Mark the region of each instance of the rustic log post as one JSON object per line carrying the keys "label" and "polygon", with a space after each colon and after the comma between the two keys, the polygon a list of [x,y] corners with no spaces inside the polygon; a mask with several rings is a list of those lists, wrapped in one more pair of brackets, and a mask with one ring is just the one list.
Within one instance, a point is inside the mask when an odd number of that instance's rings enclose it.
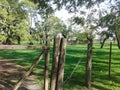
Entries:
{"label": "rustic log post", "polygon": [[109,59],[109,72],[108,73],[110,79],[111,76],[111,62],[112,50],[112,42],[110,42],[110,46]]}
{"label": "rustic log post", "polygon": [[59,38],[54,38],[54,42],[53,53],[53,57],[52,66],[51,77],[50,86],[50,90],[55,90],[56,83],[57,75],[58,63],[59,55],[60,51],[59,53],[60,43],[61,39]]}
{"label": "rustic log post", "polygon": [[89,38],[88,40],[87,53],[87,57],[86,66],[86,70],[85,83],[87,88],[91,88],[91,76],[92,62],[92,48],[93,42],[92,38]]}
{"label": "rustic log post", "polygon": [[64,71],[65,57],[66,53],[66,49],[67,39],[66,38],[62,38],[61,40],[60,47],[60,52],[58,66],[58,73],[56,85],[56,90],[63,90],[63,85]]}
{"label": "rustic log post", "polygon": [[39,62],[43,57],[45,52],[45,50],[44,50],[35,61],[31,66],[29,69],[24,75],[17,83],[13,88],[13,90],[18,90],[18,89],[26,78],[28,75],[29,77],[29,75],[32,71],[33,69]]}
{"label": "rustic log post", "polygon": [[[44,74],[44,90],[48,90],[48,68],[50,55],[50,49],[47,49],[45,55],[45,62],[44,67],[45,65]],[[48,39],[46,43],[46,46],[49,47],[50,47],[50,40]]]}

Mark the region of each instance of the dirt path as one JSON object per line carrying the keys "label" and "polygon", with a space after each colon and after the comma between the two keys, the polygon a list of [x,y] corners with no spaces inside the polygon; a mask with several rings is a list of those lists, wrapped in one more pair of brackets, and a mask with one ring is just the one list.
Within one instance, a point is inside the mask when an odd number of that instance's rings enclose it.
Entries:
{"label": "dirt path", "polygon": [[[26,71],[27,70],[23,67],[7,60],[0,58],[0,90],[12,90],[12,89],[15,84],[23,75]],[[42,85],[38,84],[37,79],[38,78],[34,75],[29,75],[31,76],[27,77],[23,84],[19,89],[20,90],[43,90],[40,86]]]}

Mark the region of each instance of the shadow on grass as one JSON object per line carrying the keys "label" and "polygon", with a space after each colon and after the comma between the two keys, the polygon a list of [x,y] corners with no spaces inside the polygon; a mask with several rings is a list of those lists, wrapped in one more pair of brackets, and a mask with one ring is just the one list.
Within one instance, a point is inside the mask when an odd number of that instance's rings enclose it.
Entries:
{"label": "shadow on grass", "polygon": [[[84,87],[85,79],[85,72],[86,54],[87,54],[86,45],[69,45],[67,48],[66,60],[65,65],[65,73],[64,80],[66,80],[71,74],[79,60],[81,59],[81,61],[80,63],[69,80],[68,81],[68,82],[64,84],[64,90],[88,90],[86,89],[81,89],[82,86],[82,88]],[[109,47],[104,47],[106,48],[100,49],[98,46],[100,45],[96,45],[95,48],[94,50],[93,48],[93,57],[92,80],[93,80],[92,85],[95,89],[102,90],[110,90],[111,84],[110,83],[111,81],[115,82],[113,84],[112,83],[113,87],[117,87],[120,88],[120,78],[119,80],[120,73],[116,72],[113,72],[113,77],[111,77],[111,80],[109,80],[108,75],[108,65],[109,51]],[[32,50],[23,51],[17,50],[13,51],[3,50],[4,51],[0,51],[0,55],[4,58],[15,58],[13,59],[21,58],[25,60],[16,60],[15,62],[18,64],[25,66],[29,66],[34,62],[35,58],[37,58],[41,51],[37,50],[30,51]],[[35,71],[33,73],[39,76],[43,75],[44,63],[44,59],[39,62],[39,64],[34,69]],[[119,63],[119,58],[120,58],[119,54],[116,50],[118,49],[114,48],[116,49],[112,48],[114,49],[113,52],[114,58],[113,56],[114,61],[112,63],[114,66],[118,61]],[[49,71],[51,70],[52,62],[53,51],[51,48],[50,53],[50,58]],[[43,79],[43,77],[39,77],[39,79]],[[51,73],[50,71],[49,73]],[[118,56],[115,56],[116,55]],[[27,60],[28,59],[30,60]],[[116,70],[116,67],[115,68]],[[116,85],[117,84],[119,85]],[[107,86],[109,87],[106,87]]]}
{"label": "shadow on grass", "polygon": [[92,86],[100,90],[111,90],[109,89],[108,89],[103,86],[98,85],[94,85]]}
{"label": "shadow on grass", "polygon": [[0,53],[0,57],[7,59],[9,59],[13,61],[15,61],[15,63],[25,66],[27,66],[34,62],[34,61],[38,56],[41,52],[42,51],[36,50],[1,50]]}

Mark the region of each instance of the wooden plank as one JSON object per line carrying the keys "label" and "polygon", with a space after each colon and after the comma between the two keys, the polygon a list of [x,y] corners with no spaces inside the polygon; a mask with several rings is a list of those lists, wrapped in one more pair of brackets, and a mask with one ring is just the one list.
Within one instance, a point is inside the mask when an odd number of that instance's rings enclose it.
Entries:
{"label": "wooden plank", "polygon": [[[50,50],[48,50],[50,49],[46,50],[45,56],[45,60],[44,67],[45,67],[44,72],[44,90],[48,90],[49,86],[48,87],[49,81],[49,79],[48,68],[50,57]],[[50,40],[48,39],[46,43],[46,46],[50,47]]]}
{"label": "wooden plank", "polygon": [[54,90],[63,90],[63,85],[64,71],[64,67],[65,61],[66,51],[67,39],[66,38],[62,38],[61,40],[60,47],[60,52],[58,66],[58,74],[56,84],[56,89]]}
{"label": "wooden plank", "polygon": [[0,50],[18,50],[31,49],[49,49],[49,47],[43,46],[31,46],[33,45],[28,46],[18,45],[0,45]]}

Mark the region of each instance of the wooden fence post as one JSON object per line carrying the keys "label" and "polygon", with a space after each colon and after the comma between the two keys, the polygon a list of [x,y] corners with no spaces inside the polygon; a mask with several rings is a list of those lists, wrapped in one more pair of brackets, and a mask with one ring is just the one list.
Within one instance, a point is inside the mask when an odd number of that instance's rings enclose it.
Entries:
{"label": "wooden fence post", "polygon": [[57,75],[58,63],[59,55],[60,51],[59,53],[60,43],[61,39],[59,38],[54,38],[54,42],[53,53],[53,57],[52,66],[51,77],[50,86],[50,90],[55,90],[56,83]]}
{"label": "wooden fence post", "polygon": [[[44,74],[44,90],[48,90],[48,82],[49,84],[48,79],[48,75],[49,77],[48,72],[48,68],[50,55],[50,48],[48,48],[45,53],[45,62],[44,67],[45,65]],[[49,47],[50,47],[50,40],[48,39],[46,43],[46,46]]]}
{"label": "wooden fence post", "polygon": [[63,85],[64,71],[64,65],[65,61],[66,49],[67,39],[66,38],[62,38],[61,40],[60,47],[60,52],[58,66],[58,73],[56,85],[56,90],[63,90]]}

